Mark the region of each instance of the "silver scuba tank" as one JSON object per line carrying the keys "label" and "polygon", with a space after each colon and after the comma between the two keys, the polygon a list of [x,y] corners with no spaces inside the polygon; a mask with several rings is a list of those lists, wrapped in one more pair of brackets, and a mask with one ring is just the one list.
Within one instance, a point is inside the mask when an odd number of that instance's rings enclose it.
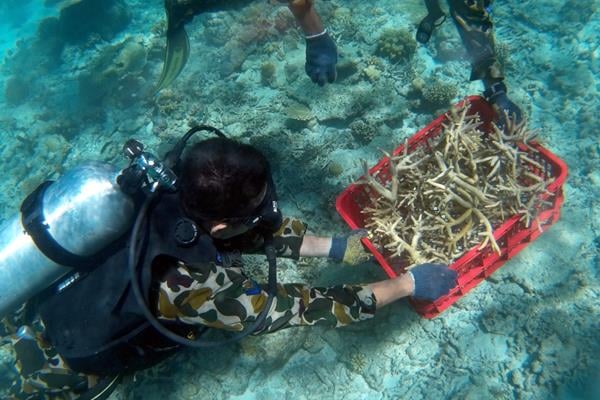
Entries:
{"label": "silver scuba tank", "polygon": [[[131,226],[134,217],[135,205],[131,197],[123,192],[117,183],[120,170],[116,167],[102,162],[90,162],[67,171],[56,181],[48,184],[39,192],[39,196],[28,204],[34,209],[33,216],[25,217],[20,213],[4,224],[0,231],[0,318],[4,317],[30,298],[73,270],[65,265],[70,264],[56,261],[68,260],[72,265],[97,253],[126,232]],[[41,232],[40,236],[26,231]],[[22,210],[28,202],[29,198],[23,203]]]}

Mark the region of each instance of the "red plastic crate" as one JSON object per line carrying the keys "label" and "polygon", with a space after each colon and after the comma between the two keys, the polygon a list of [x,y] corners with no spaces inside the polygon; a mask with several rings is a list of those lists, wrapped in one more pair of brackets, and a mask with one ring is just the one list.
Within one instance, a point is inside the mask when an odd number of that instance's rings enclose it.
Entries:
{"label": "red plastic crate", "polygon": [[[501,250],[500,254],[493,251],[489,244],[480,251],[477,245],[466,252],[449,267],[458,272],[458,284],[448,295],[443,296],[432,302],[424,302],[410,301],[419,314],[427,318],[433,318],[451,305],[495,271],[507,261],[535,239],[551,225],[557,221],[560,215],[560,208],[564,199],[562,188],[567,176],[567,165],[552,153],[534,141],[529,145],[540,152],[534,155],[537,161],[544,166],[543,170],[531,170],[539,176],[555,178],[548,188],[548,192],[540,197],[549,204],[541,206],[536,220],[528,227],[519,221],[519,215],[512,216],[494,229],[494,236]],[[337,197],[336,206],[337,211],[352,229],[363,228],[365,224],[365,215],[360,211],[370,204],[375,196],[368,186],[352,183]],[[438,135],[442,129],[442,123],[448,119],[444,113],[410,138],[407,143],[409,153],[419,146],[428,146],[430,139]],[[404,271],[402,264],[379,251],[370,240],[365,238],[362,242],[372,253],[387,275],[392,279]],[[487,131],[491,130],[491,123],[496,113],[485,100],[478,96],[472,96],[464,100],[471,103],[470,113],[478,113],[483,123],[480,129]],[[383,183],[389,181],[388,163],[389,159],[385,157],[369,170],[369,175],[378,172],[377,179]],[[393,156],[404,151],[404,144],[394,149]],[[454,106],[460,107],[464,101]]]}

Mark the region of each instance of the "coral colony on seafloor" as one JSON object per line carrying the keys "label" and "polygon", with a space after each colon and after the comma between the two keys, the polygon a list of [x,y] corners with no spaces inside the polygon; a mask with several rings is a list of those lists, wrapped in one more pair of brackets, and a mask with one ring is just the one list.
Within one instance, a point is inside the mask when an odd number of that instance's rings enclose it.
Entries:
{"label": "coral colony on seafloor", "polygon": [[406,260],[409,268],[417,264],[428,262],[450,263],[477,244],[480,249],[489,244],[498,254],[500,250],[493,236],[493,229],[512,215],[521,215],[521,221],[528,226],[536,217],[536,210],[540,205],[540,197],[552,180],[536,175],[533,170],[545,170],[536,159],[537,151],[527,144],[535,134],[527,129],[526,122],[517,123],[509,120],[504,131],[493,124],[491,132],[481,130],[483,122],[477,113],[469,114],[469,104],[465,103],[463,107],[451,110],[440,134],[409,152],[407,144],[401,154],[392,156],[384,152],[388,159],[387,169],[373,175],[369,174],[367,164],[363,160],[364,176],[359,183],[369,185],[373,201],[363,211],[367,216],[366,224],[371,240],[383,249],[386,256]]}

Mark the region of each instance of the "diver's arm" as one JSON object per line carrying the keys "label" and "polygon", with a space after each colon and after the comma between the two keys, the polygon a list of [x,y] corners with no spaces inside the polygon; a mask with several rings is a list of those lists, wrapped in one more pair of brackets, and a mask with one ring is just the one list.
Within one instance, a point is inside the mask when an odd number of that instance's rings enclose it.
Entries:
{"label": "diver's arm", "polygon": [[305,235],[303,239],[302,244],[299,251],[299,255],[303,257],[327,257],[331,248],[332,241],[332,237],[321,237],[309,235]]}
{"label": "diver's arm", "polygon": [[319,16],[314,9],[312,0],[290,0],[288,6],[306,36],[315,35],[324,32],[324,27]]}
{"label": "diver's arm", "polygon": [[324,27],[319,16],[313,6],[313,0],[288,0],[288,6],[304,33],[306,41],[306,56],[305,71],[312,81],[323,87],[326,83],[332,83],[336,80],[337,48],[335,43]]}
{"label": "diver's arm", "polygon": [[347,265],[357,265],[370,260],[372,256],[365,249],[360,240],[365,237],[367,233],[364,229],[356,229],[345,235],[330,237],[320,237],[308,235],[304,236],[300,249],[299,255],[303,257],[328,257],[336,261],[341,262]]}
{"label": "diver's arm", "polygon": [[414,291],[414,281],[408,272],[393,279],[381,281],[369,284],[367,287],[372,290],[374,296],[377,300],[377,309],[401,299],[412,295]]}
{"label": "diver's arm", "polygon": [[[423,264],[394,279],[359,285],[345,284],[326,287],[315,287],[301,283],[279,284],[265,323],[254,334],[271,333],[288,327],[317,325],[339,327],[371,318],[382,307],[405,297],[412,296],[418,300],[432,301],[448,293],[456,284],[456,273],[445,266],[433,264]],[[201,263],[190,266],[180,262],[168,269],[160,279],[160,288],[158,296],[157,315],[160,319],[174,320],[191,325],[201,325],[239,332],[254,322],[267,303],[267,284],[259,284],[245,275],[243,267],[225,267],[211,263]]]}

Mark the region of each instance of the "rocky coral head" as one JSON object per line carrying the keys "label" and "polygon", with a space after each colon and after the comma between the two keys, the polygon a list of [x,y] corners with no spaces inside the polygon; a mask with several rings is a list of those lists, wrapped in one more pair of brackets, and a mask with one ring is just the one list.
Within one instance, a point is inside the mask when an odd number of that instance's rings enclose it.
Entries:
{"label": "rocky coral head", "polygon": [[5,81],[4,92],[4,96],[6,103],[12,106],[16,106],[22,104],[26,100],[29,95],[30,89],[28,82],[20,77],[16,76],[11,76]]}
{"label": "rocky coral head", "polygon": [[411,33],[406,29],[387,29],[378,37],[377,41],[375,54],[385,58],[394,63],[410,60],[415,53],[417,46],[416,42]]}
{"label": "rocky coral head", "polygon": [[66,43],[76,43],[85,41],[94,33],[98,34],[105,40],[110,40],[127,26],[131,19],[131,16],[127,4],[122,0],[77,0],[68,2],[61,8],[59,16],[59,21],[60,35]]}
{"label": "rocky coral head", "polygon": [[422,91],[423,99],[427,104],[433,107],[443,107],[449,105],[457,94],[457,89],[455,85],[443,82],[440,80],[434,79],[425,83],[421,90]]}

